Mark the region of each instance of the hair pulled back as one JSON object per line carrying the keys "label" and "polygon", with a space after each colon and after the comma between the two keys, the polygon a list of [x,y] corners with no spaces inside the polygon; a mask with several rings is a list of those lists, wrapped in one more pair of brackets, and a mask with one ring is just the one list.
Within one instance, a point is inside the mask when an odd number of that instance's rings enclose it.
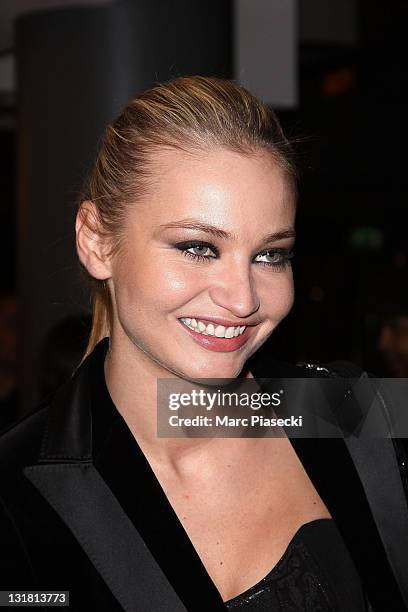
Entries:
{"label": "hair pulled back", "polygon": [[[239,86],[232,81],[213,77],[192,76],[176,78],[166,83],[156,85],[130,100],[122,112],[105,130],[96,160],[86,182],[80,201],[91,200],[96,207],[100,228],[112,241],[112,253],[119,248],[122,228],[127,208],[133,205],[149,191],[154,179],[154,153],[164,147],[187,152],[207,151],[220,147],[245,155],[250,155],[266,149],[275,159],[295,186],[296,174],[291,145],[285,137],[275,113],[244,88]],[[91,285],[93,305],[93,315],[92,328],[85,356],[91,352],[100,339],[110,334],[112,307],[109,291],[105,282],[90,277],[83,268]]]}

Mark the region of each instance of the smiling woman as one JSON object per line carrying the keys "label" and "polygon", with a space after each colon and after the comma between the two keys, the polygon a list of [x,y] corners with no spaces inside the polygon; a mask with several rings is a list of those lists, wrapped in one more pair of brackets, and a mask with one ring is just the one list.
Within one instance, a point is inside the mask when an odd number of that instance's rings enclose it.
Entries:
{"label": "smiling woman", "polygon": [[[82,262],[92,276],[107,284],[112,305],[112,320],[108,322],[111,333],[111,349],[107,361],[107,377],[114,368],[122,369],[116,358],[131,359],[144,379],[163,376],[169,372],[188,379],[219,376],[228,378],[238,376],[247,360],[288,313],[293,301],[292,273],[289,259],[294,233],[294,194],[282,170],[268,153],[260,151],[247,156],[218,147],[192,154],[170,149],[156,152],[154,162],[160,171],[152,190],[129,209],[123,222],[120,247],[112,254],[109,242],[106,250],[97,229],[87,225],[87,219],[96,217],[98,212],[89,200],[84,203],[78,216],[78,250]],[[233,334],[243,326],[243,333]]]}
{"label": "smiling woman", "polygon": [[[139,266],[141,259],[146,263],[141,272],[166,276],[166,283],[155,282],[152,291],[161,295],[167,310],[174,300],[183,300],[182,285],[190,294],[186,308],[197,308],[192,302],[192,292],[199,291],[206,278],[217,277],[214,293],[222,295],[234,285],[241,294],[230,297],[238,303],[231,323],[240,324],[255,312],[256,284],[270,285],[272,277],[258,272],[254,282],[248,261],[279,270],[288,259],[290,240],[294,235],[295,172],[290,145],[284,136],[275,115],[244,90],[227,81],[196,77],[181,79],[153,88],[130,102],[123,113],[107,131],[96,163],[83,196],[78,222],[79,228],[94,224],[90,238],[104,234],[106,247],[115,258],[117,265],[129,260],[128,245],[138,244],[138,253],[130,252],[130,260]],[[85,260],[86,245],[79,240],[79,255],[92,280],[94,291],[94,323],[88,351],[114,326],[112,295],[109,270],[89,268]],[[204,303],[198,305],[198,312],[181,313],[192,317],[226,309],[222,302],[218,308]],[[197,263],[197,267],[185,266],[174,256],[177,252]],[[141,278],[142,286],[133,289],[144,291],[151,278]],[[202,269],[203,262],[211,264],[211,271]],[[288,265],[285,276],[287,281],[291,271]],[[207,242],[209,236],[216,240],[215,244]],[[271,225],[265,233],[266,221]],[[143,308],[144,317],[150,311]],[[250,227],[251,235],[245,236]]]}
{"label": "smiling woman", "polygon": [[[280,437],[165,437],[157,437],[158,380],[189,384],[205,379],[256,379],[262,377],[300,377],[314,373],[277,362],[262,364],[256,353],[292,308],[294,294],[291,262],[295,237],[296,177],[291,147],[271,110],[235,83],[214,78],[184,77],[156,86],[131,100],[118,118],[107,129],[79,206],[76,223],[78,256],[93,291],[93,327],[83,364],[54,398],[6,434],[0,445],[3,484],[0,529],[5,567],[0,574],[2,588],[68,590],[73,610],[212,611],[238,608],[243,611],[346,611],[404,609],[361,483],[342,441],[290,440],[281,429]],[[373,575],[381,575],[382,585],[372,582]]]}

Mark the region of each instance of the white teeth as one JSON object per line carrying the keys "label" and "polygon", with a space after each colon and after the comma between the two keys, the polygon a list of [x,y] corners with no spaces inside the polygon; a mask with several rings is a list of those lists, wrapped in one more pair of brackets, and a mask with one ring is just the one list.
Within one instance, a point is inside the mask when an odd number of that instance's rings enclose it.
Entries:
{"label": "white teeth", "polygon": [[246,328],[246,326],[236,326],[238,327],[231,326],[227,328],[222,325],[215,326],[211,323],[207,325],[202,321],[198,320],[194,318],[182,318],[181,321],[187,326],[191,329],[198,333],[205,335],[211,336],[215,336],[221,338],[225,338],[229,339],[241,335]]}
{"label": "white teeth", "polygon": [[215,328],[215,332],[214,333],[216,337],[225,337],[225,327],[221,325],[219,325]]}
{"label": "white teeth", "polygon": [[228,327],[225,332],[225,338],[232,338],[234,335],[234,327]]}

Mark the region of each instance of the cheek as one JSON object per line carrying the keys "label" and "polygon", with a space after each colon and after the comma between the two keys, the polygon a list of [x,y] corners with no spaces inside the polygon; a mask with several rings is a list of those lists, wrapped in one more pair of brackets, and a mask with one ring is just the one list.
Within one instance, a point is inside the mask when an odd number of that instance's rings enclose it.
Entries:
{"label": "cheek", "polygon": [[292,271],[290,269],[287,274],[282,274],[273,279],[268,285],[263,288],[261,304],[263,304],[263,313],[277,323],[288,315],[293,305],[294,301],[294,288]]}
{"label": "cheek", "polygon": [[147,261],[143,260],[143,265],[132,263],[121,265],[116,274],[115,288],[118,310],[137,313],[141,316],[151,316],[156,313],[170,312],[195,295],[200,289],[200,284],[196,274],[186,266],[180,265],[179,261],[173,261],[167,257],[161,258],[157,256]]}

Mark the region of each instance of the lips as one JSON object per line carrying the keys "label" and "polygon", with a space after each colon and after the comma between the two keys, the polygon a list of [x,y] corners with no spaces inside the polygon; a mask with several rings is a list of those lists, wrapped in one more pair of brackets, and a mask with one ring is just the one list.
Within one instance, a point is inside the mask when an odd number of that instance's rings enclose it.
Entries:
{"label": "lips", "polygon": [[[243,326],[237,326],[234,328],[239,330],[244,327],[244,330],[235,335],[228,337],[222,337],[215,335],[210,335],[207,333],[202,333],[199,329],[198,322],[207,323],[208,320],[204,319],[190,319],[188,318],[183,321],[195,321],[197,325],[196,330],[181,320],[178,320],[180,324],[187,333],[189,333],[193,340],[206,349],[218,352],[231,352],[236,350],[243,346],[247,341],[252,333],[254,327],[252,326],[247,327]],[[214,325],[214,323],[208,323],[214,327],[214,333],[217,328],[220,335],[222,330],[218,329],[222,327],[226,330],[231,329],[233,326],[226,327],[221,325]],[[204,331],[209,328],[207,327]]]}
{"label": "lips", "polygon": [[202,319],[190,318],[181,318],[180,320],[190,329],[204,335],[215,336],[221,338],[230,338],[242,335],[247,325],[226,325]]}

